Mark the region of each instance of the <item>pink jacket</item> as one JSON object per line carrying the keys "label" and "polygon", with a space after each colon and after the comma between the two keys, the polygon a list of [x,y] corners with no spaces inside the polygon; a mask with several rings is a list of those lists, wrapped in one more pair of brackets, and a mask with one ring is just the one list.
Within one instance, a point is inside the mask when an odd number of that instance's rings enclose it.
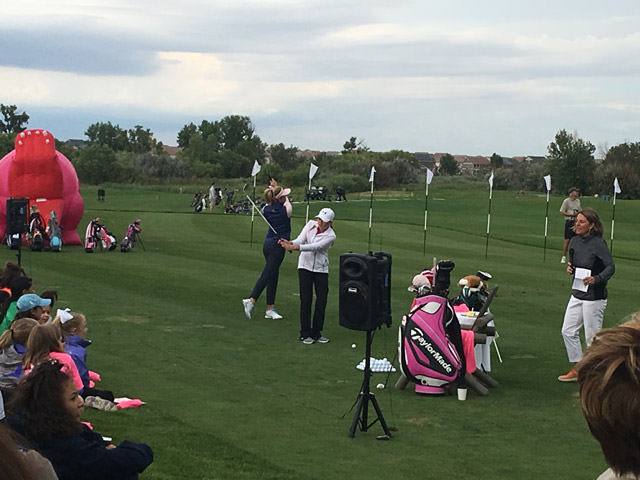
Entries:
{"label": "pink jacket", "polygon": [[[83,389],[83,384],[76,366],[75,363],[69,354],[62,352],[50,352],[49,357],[56,360],[62,364],[61,371],[68,375],[73,381],[79,392]],[[27,375],[33,368],[33,364],[25,372]]]}

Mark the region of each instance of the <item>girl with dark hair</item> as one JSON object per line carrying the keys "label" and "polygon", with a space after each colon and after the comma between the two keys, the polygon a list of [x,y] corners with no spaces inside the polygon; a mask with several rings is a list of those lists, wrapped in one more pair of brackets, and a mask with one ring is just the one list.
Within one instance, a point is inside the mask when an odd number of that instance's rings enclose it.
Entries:
{"label": "girl with dark hair", "polygon": [[125,440],[116,446],[103,439],[101,435],[89,429],[80,420],[84,404],[83,400],[69,377],[61,371],[61,364],[55,361],[47,361],[39,364],[20,383],[10,406],[9,424],[34,445],[52,464],[60,480],[134,480],[153,460],[153,452],[148,445]]}
{"label": "girl with dark hair", "polygon": [[[570,240],[568,249],[569,257],[567,273],[574,278],[571,297],[566,308],[562,328],[562,336],[564,340],[569,362],[574,364],[580,361],[583,355],[580,337],[580,331],[583,327],[587,348],[591,343],[594,336],[602,327],[604,311],[607,304],[607,283],[615,271],[615,266],[608,248],[603,238],[603,227],[597,213],[592,209],[584,209],[577,214],[574,228],[576,235]],[[576,382],[578,376],[576,370],[572,367],[567,373],[558,377],[559,382]]]}
{"label": "girl with dark hair", "polygon": [[11,279],[8,286],[12,292],[10,297],[5,299],[5,300],[0,307],[0,317],[2,320],[0,323],[0,334],[6,330],[14,319],[17,312],[17,301],[23,294],[34,293],[33,282],[31,278],[21,275]]}

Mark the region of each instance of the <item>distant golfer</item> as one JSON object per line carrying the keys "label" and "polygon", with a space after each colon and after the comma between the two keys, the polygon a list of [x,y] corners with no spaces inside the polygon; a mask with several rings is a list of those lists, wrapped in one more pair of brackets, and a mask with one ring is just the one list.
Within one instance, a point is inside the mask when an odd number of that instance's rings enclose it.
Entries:
{"label": "distant golfer", "polygon": [[209,210],[211,214],[213,210],[213,208],[216,204],[217,194],[216,188],[216,184],[217,183],[213,182],[210,187],[209,192]]}
{"label": "distant golfer", "polygon": [[[315,220],[311,220],[305,225],[297,238],[292,241],[281,240],[280,245],[287,251],[300,250],[298,267],[300,298],[300,339],[303,344],[309,345],[315,343],[328,343],[329,339],[322,335],[328,292],[328,273],[329,261],[328,250],[333,244],[336,238],[332,225],[335,215],[331,208],[323,208],[318,214]],[[316,299],[312,322],[311,318],[311,309],[314,287],[316,294]]]}
{"label": "distant golfer", "polygon": [[269,224],[263,246],[263,254],[265,258],[265,265],[249,297],[242,300],[244,311],[247,318],[251,318],[251,314],[255,306],[255,302],[266,287],[266,300],[267,304],[265,318],[272,319],[279,319],[283,318],[274,307],[279,276],[279,268],[284,258],[285,252],[278,244],[282,239],[289,240],[291,231],[290,214],[285,207],[284,203],[290,192],[290,188],[277,187],[273,189],[267,188],[264,192],[264,197],[266,204],[262,210],[262,216]]}
{"label": "distant golfer", "polygon": [[561,262],[562,264],[566,263],[566,254],[570,239],[575,235],[574,229],[575,219],[578,212],[582,210],[579,195],[579,190],[575,187],[571,187],[569,190],[569,196],[563,202],[560,209],[560,214],[565,217],[564,240]]}

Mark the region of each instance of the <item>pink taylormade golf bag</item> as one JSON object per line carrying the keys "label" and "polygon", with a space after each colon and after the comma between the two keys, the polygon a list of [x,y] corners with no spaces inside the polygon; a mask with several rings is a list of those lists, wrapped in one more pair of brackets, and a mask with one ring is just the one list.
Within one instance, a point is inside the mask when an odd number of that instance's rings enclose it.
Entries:
{"label": "pink taylormade golf bag", "polygon": [[406,377],[416,383],[415,392],[422,394],[444,394],[449,385],[456,381],[463,388],[465,371],[465,360],[458,320],[448,300],[449,275],[454,266],[452,261],[440,261],[437,267],[434,287],[426,291],[426,295],[417,298],[409,314],[403,317],[403,323],[399,331],[399,353],[401,370]]}

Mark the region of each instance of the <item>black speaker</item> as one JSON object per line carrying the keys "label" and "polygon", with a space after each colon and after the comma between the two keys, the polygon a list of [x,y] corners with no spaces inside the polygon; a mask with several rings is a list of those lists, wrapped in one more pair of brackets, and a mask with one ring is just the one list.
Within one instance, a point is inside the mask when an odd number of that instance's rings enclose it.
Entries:
{"label": "black speaker", "polygon": [[27,212],[29,200],[26,198],[8,198],[6,201],[7,227],[7,235],[20,234],[27,232]]}
{"label": "black speaker", "polygon": [[354,330],[365,331],[370,331],[380,327],[383,323],[391,326],[391,301],[390,297],[391,281],[391,255],[384,252],[378,252],[367,254],[344,253],[340,257],[339,322],[341,326]]}

